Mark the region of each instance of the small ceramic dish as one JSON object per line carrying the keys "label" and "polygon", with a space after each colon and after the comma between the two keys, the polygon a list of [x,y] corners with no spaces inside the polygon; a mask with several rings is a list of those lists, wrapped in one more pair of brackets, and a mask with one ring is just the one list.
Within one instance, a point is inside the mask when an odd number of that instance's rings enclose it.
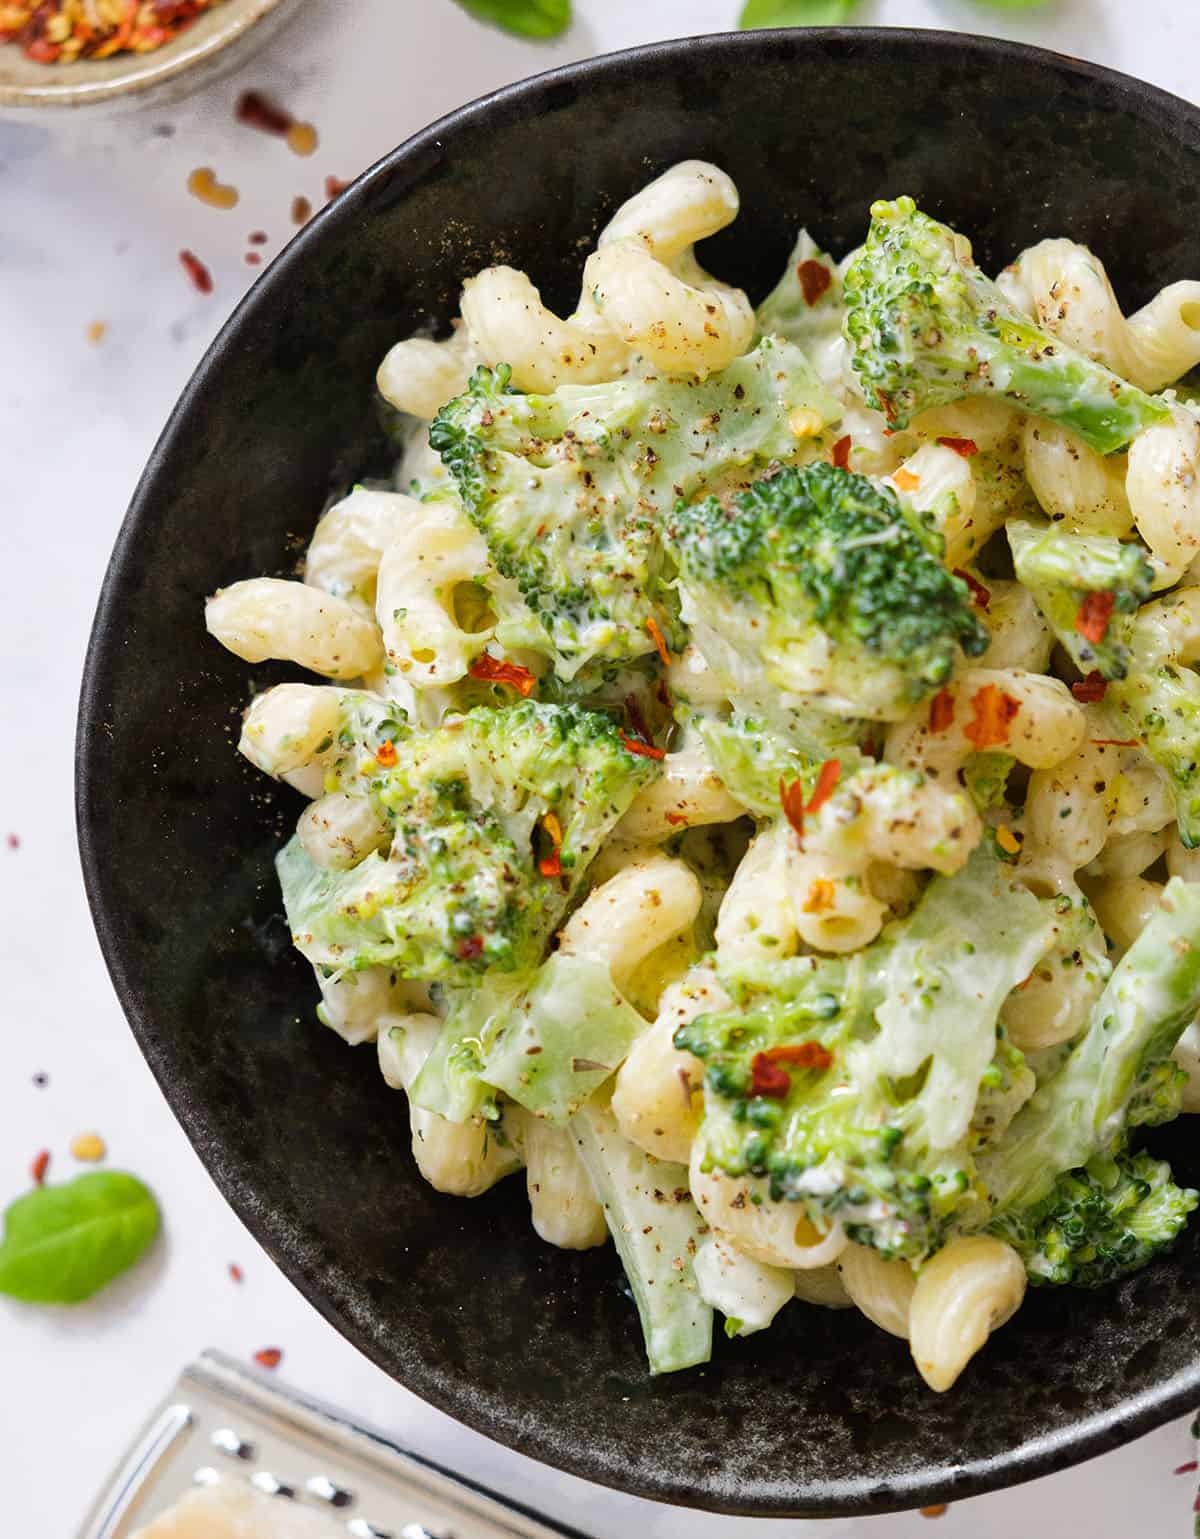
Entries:
{"label": "small ceramic dish", "polygon": [[15,45],[0,46],[0,111],[43,107],[76,108],[143,100],[152,91],[157,101],[181,97],[242,61],[250,51],[264,43],[301,0],[227,0],[204,13],[165,46],[147,53],[120,52],[104,59],[81,59],[66,63],[46,64],[31,60]]}

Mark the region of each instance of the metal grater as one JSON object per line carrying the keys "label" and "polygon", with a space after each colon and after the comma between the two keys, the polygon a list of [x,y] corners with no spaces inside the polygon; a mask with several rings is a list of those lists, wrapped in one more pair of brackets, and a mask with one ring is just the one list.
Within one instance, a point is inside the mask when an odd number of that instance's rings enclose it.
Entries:
{"label": "metal grater", "polygon": [[359,1427],[343,1413],[266,1380],[223,1355],[210,1351],[186,1368],[138,1437],[83,1524],[77,1539],[123,1539],[170,1508],[193,1485],[240,1478],[271,1497],[317,1509],[343,1528],[348,1539],[588,1539],[580,1531],[559,1526],[396,1445],[381,1434]]}

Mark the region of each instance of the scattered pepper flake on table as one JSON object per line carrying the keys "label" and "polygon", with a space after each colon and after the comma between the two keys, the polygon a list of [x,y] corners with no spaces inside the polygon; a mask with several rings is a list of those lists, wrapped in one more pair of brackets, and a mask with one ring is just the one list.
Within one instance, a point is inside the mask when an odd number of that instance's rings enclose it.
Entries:
{"label": "scattered pepper flake on table", "polygon": [[247,238],[249,244],[254,246],[267,244],[269,240],[269,235],[265,230],[257,229],[250,232]]}
{"label": "scattered pepper flake on table", "polygon": [[14,851],[20,848],[20,837],[15,833],[9,832],[6,837],[6,842],[7,848]]}
{"label": "scattered pepper flake on table", "polygon": [[292,113],[262,92],[250,89],[239,97],[235,107],[235,117],[238,121],[266,133],[284,138],[292,152],[306,157],[314,153],[318,146],[319,140],[315,125],[296,119]]}
{"label": "scattered pepper flake on table", "polygon": [[302,157],[312,156],[318,147],[319,141],[316,128],[311,123],[294,121],[289,127],[285,136],[289,148],[294,153]]}
{"label": "scattered pepper flake on table", "polygon": [[331,201],[342,194],[352,183],[332,175],[327,175],[324,182],[325,193],[327,200]]}
{"label": "scattered pepper flake on table", "polygon": [[96,1132],[85,1132],[75,1137],[70,1144],[70,1151],[74,1159],[85,1162],[96,1162],[102,1160],[107,1152],[106,1143]]}
{"label": "scattered pepper flake on table", "polygon": [[244,1274],[242,1268],[236,1263],[228,1263],[228,1273],[233,1282],[239,1284],[243,1282],[244,1278]]}
{"label": "scattered pepper flake on table", "polygon": [[291,218],[296,225],[303,225],[311,217],[312,207],[310,200],[303,196],[296,196],[293,200],[291,206]]}
{"label": "scattered pepper flake on table", "polygon": [[202,294],[212,294],[214,286],[211,272],[203,262],[188,250],[180,250],[179,260],[196,290]]}
{"label": "scattered pepper flake on table", "polygon": [[263,1368],[272,1369],[276,1368],[282,1360],[283,1354],[282,1349],[275,1347],[269,1347],[254,1352],[253,1360]]}
{"label": "scattered pepper flake on table", "polygon": [[249,251],[245,253],[244,260],[247,265],[256,266],[261,265],[262,258],[258,252],[254,251]]}
{"label": "scattered pepper flake on table", "polygon": [[35,1185],[39,1186],[43,1185],[50,1160],[50,1151],[43,1149],[36,1154],[30,1165],[30,1175]]}
{"label": "scattered pepper flake on table", "polygon": [[107,323],[101,320],[94,320],[87,326],[85,335],[90,344],[97,345],[102,341],[107,331]]}
{"label": "scattered pepper flake on table", "polygon": [[948,1504],[942,1503],[924,1507],[919,1510],[921,1516],[928,1519],[934,1519],[943,1517],[948,1510]]}
{"label": "scattered pepper flake on table", "polygon": [[187,188],[190,194],[211,207],[225,210],[232,209],[239,201],[239,192],[234,186],[219,182],[212,167],[197,167],[188,175]]}
{"label": "scattered pepper flake on table", "polygon": [[8,0],[0,5],[0,43],[15,43],[32,61],[48,64],[107,58],[120,52],[149,53],[172,41],[200,15],[223,0]]}

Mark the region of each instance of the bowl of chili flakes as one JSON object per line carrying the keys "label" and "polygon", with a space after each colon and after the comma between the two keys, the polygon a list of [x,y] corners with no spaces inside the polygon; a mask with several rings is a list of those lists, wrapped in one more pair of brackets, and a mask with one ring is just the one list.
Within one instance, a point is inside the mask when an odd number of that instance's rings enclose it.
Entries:
{"label": "bowl of chili flakes", "polygon": [[263,43],[300,0],[0,0],[0,111],[46,107],[72,108],[143,100],[152,91],[156,101],[183,96],[242,60],[250,49]]}

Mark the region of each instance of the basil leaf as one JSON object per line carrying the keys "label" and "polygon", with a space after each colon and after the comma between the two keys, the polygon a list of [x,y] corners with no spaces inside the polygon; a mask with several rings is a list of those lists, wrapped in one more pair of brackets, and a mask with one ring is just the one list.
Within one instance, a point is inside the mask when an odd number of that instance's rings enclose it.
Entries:
{"label": "basil leaf", "polygon": [[13,1201],[4,1213],[4,1232],[0,1247],[0,1292],[21,1300],[43,1303],[75,1303],[90,1297],[135,1263],[149,1247],[159,1228],[159,1210],[152,1194],[139,1179],[119,1171],[102,1171],[84,1174],[65,1184],[38,1187]]}
{"label": "basil leaf", "polygon": [[739,23],[740,29],[836,25],[845,21],[857,4],[857,0],[746,0]]}
{"label": "basil leaf", "polygon": [[537,39],[553,38],[564,32],[571,22],[571,0],[457,0],[464,10],[479,19],[521,36]]}

